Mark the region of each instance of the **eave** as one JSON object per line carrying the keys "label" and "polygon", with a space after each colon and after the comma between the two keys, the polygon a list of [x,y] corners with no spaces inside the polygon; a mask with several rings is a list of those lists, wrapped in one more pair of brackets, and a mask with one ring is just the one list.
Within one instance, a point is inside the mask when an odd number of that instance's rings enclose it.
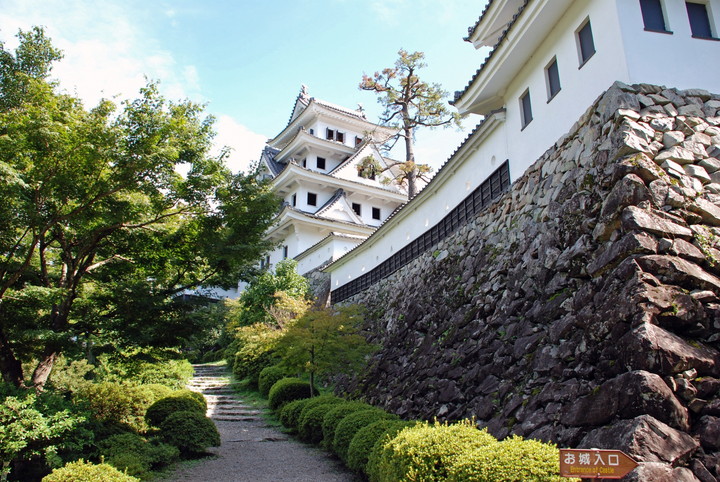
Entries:
{"label": "eave", "polygon": [[277,241],[281,240],[291,227],[296,224],[303,224],[309,226],[318,231],[339,232],[346,234],[367,237],[376,229],[368,225],[360,225],[348,222],[326,218],[322,218],[309,213],[298,210],[286,205],[277,216],[271,228],[266,232],[265,239],[272,241]]}
{"label": "eave", "polygon": [[352,155],[355,151],[355,149],[345,144],[330,140],[323,139],[309,133],[304,128],[300,128],[293,138],[287,144],[275,157],[276,162],[281,162],[289,158],[302,147],[311,146],[315,147],[329,153],[341,153],[345,155]]}
{"label": "eave", "polygon": [[533,54],[536,48],[550,33],[573,0],[525,0],[525,2],[498,40],[493,50],[462,92],[457,93],[453,104],[461,114],[474,113],[483,115],[489,112],[503,107],[507,87],[515,78]]}
{"label": "eave", "polygon": [[473,28],[470,29],[469,35],[465,40],[472,43],[476,49],[480,48],[484,46],[491,47],[495,45],[515,13],[519,10],[524,0],[489,0],[480,18]]}

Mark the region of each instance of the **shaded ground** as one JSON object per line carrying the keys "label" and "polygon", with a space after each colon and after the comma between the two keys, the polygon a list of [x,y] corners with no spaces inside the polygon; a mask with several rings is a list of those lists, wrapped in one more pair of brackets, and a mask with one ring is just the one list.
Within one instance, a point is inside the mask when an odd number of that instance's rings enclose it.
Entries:
{"label": "shaded ground", "polygon": [[222,446],[210,450],[216,457],[201,460],[192,464],[180,466],[174,471],[165,475],[163,480],[182,481],[233,481],[272,482],[276,481],[355,482],[362,480],[346,468],[340,461],[321,449],[298,442],[267,424],[260,411],[244,404],[229,388],[229,378],[225,367],[202,365],[195,367],[195,375],[189,387],[203,393],[208,401],[208,416],[215,421],[221,436]]}

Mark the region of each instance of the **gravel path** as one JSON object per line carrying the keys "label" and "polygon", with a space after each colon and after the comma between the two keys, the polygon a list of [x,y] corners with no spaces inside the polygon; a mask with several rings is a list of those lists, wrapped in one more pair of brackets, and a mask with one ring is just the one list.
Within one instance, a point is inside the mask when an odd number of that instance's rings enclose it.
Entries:
{"label": "gravel path", "polygon": [[179,467],[176,471],[165,476],[163,480],[182,481],[212,481],[216,482],[233,481],[264,482],[288,481],[339,482],[357,482],[362,480],[347,469],[340,461],[321,449],[301,443],[274,428],[267,425],[261,412],[245,405],[229,387],[230,379],[224,366],[196,365],[195,375],[189,387],[204,394],[208,402],[208,416],[214,420],[221,435],[222,446],[210,450],[216,457],[205,459],[193,464]]}

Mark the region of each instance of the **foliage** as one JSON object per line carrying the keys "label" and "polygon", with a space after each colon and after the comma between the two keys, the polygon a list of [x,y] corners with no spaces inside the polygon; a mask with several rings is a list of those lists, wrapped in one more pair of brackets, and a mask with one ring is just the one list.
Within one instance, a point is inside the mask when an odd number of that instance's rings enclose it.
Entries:
{"label": "foliage", "polygon": [[273,410],[277,411],[285,404],[294,400],[306,398],[310,398],[312,391],[310,384],[298,378],[284,378],[275,383],[270,389],[268,397],[269,407]]}
{"label": "foliage", "polygon": [[206,410],[194,399],[186,397],[177,397],[173,396],[158,400],[149,407],[145,414],[145,419],[148,425],[154,427],[160,427],[173,413],[180,412],[192,411],[204,415]]}
{"label": "foliage", "polygon": [[360,328],[363,320],[362,309],[358,304],[333,308],[311,309],[289,326],[286,332],[278,342],[278,350],[282,356],[282,365],[293,371],[303,371],[309,373],[311,385],[315,383],[315,376],[330,373],[346,373],[357,368],[374,349],[367,341]]}
{"label": "foliage", "polygon": [[[62,93],[47,78],[53,62],[61,57],[38,27],[31,32],[19,34],[20,44],[13,53],[0,44],[0,205],[0,355],[2,376],[19,387],[29,378],[33,386],[43,388],[58,356],[67,351],[113,351],[130,346],[177,346],[200,329],[185,315],[190,308],[176,299],[176,295],[199,285],[229,286],[249,276],[257,259],[270,245],[262,238],[274,215],[278,202],[267,186],[253,176],[233,175],[220,158],[210,156],[213,118],[205,116],[202,107],[189,101],[175,103],[162,98],[157,85],[149,82],[136,99],[118,106],[105,99],[88,111],[78,98]],[[22,361],[38,360],[30,377],[23,374]]]}
{"label": "foliage", "polygon": [[498,442],[485,430],[478,430],[473,421],[466,420],[450,425],[437,422],[430,424],[426,422],[402,430],[392,439],[385,442],[373,452],[367,465],[369,479],[372,481],[385,482],[401,480],[427,481],[446,480],[448,467],[466,450],[478,448]]}
{"label": "foliage", "polygon": [[69,361],[64,357],[60,357],[54,365],[50,376],[50,380],[53,388],[59,391],[74,393],[83,387],[93,383],[90,378],[94,373],[95,368],[86,359]]}
{"label": "foliage", "polygon": [[193,411],[180,411],[172,414],[160,425],[160,435],[163,441],[176,447],[180,450],[181,454],[185,456],[190,456],[204,453],[208,447],[217,447],[221,445],[220,436],[214,423],[203,414]]}
{"label": "foliage", "polygon": [[176,397],[184,398],[188,398],[197,402],[204,414],[208,410],[207,402],[205,396],[201,393],[188,389],[182,389],[172,392],[171,396]]}
{"label": "foliage", "polygon": [[238,380],[248,378],[252,386],[257,386],[260,372],[266,367],[273,365],[276,359],[276,344],[282,335],[282,331],[267,325],[258,323],[250,326],[244,326],[237,329],[236,338],[237,350],[234,357],[233,374]]}
{"label": "foliage", "polygon": [[273,365],[262,369],[259,374],[258,381],[258,390],[260,394],[266,397],[268,396],[270,389],[278,380],[285,378],[289,375],[288,370],[277,365]]}
{"label": "foliage", "polygon": [[300,416],[305,405],[313,399],[307,398],[292,401],[283,405],[278,413],[278,417],[283,426],[294,431],[298,425]]}
{"label": "foliage", "polygon": [[332,445],[334,441],[336,428],[339,423],[347,416],[352,413],[363,410],[372,409],[372,406],[363,402],[355,401],[345,401],[345,402],[337,404],[330,408],[323,418],[322,426],[323,438],[323,446],[327,449],[332,449]]}
{"label": "foliage", "polygon": [[145,412],[154,402],[155,392],[141,385],[126,382],[125,383],[102,382],[81,387],[73,396],[74,401],[85,403],[96,420],[102,423],[121,424],[133,430],[140,432],[147,428],[144,420]]}
{"label": "foliage", "polygon": [[97,358],[100,363],[97,374],[103,381],[119,382],[130,380],[138,384],[161,384],[176,390],[185,387],[193,375],[193,367],[187,359],[175,359],[179,355],[175,350],[170,351],[144,348],[116,353],[111,356],[101,356]]}
{"label": "foliage", "polygon": [[96,482],[100,481],[105,482],[135,482],[140,480],[138,478],[124,474],[117,469],[110,465],[105,463],[99,464],[92,464],[81,459],[77,461],[69,463],[63,467],[53,470],[53,472],[42,479],[42,482]]}
{"label": "foliage", "polygon": [[[378,96],[378,101],[385,109],[380,119],[382,124],[400,129],[394,141],[403,139],[406,154],[404,162],[396,164],[401,173],[395,180],[402,185],[407,184],[408,194],[411,199],[417,192],[416,179],[430,172],[429,166],[422,164],[416,164],[414,149],[415,130],[420,127],[446,127],[452,124],[459,124],[459,116],[451,113],[445,100],[448,95],[439,84],[430,84],[421,80],[417,72],[426,66],[424,53],[420,52],[409,53],[401,48],[398,53],[399,57],[393,68],[386,68],[379,72],[375,72],[372,76],[364,75],[359,85],[360,90],[375,92]],[[359,169],[369,169],[369,165],[364,159]]]}
{"label": "foliage", "polygon": [[481,480],[491,482],[551,481],[560,482],[568,479],[559,476],[559,452],[555,444],[549,444],[534,440],[526,440],[518,436],[513,436],[500,442],[464,451],[448,466],[448,480],[458,482],[470,480]]}
{"label": "foliage", "polygon": [[179,450],[172,445],[160,443],[153,443],[134,433],[125,433],[112,436],[102,441],[97,444],[100,454],[107,463],[128,474],[141,478],[145,478],[150,470],[167,465],[179,458]]}
{"label": "foliage", "polygon": [[41,455],[52,467],[60,462],[59,452],[66,450],[78,450],[92,441],[92,435],[81,427],[86,418],[82,413],[74,413],[62,401],[47,394],[39,396],[30,391],[16,390],[8,390],[15,393],[11,395],[3,395],[0,407],[0,474],[0,480],[4,480],[9,473],[11,463],[18,460],[26,460]]}
{"label": "foliage", "polygon": [[348,415],[340,421],[336,428],[332,447],[335,454],[343,460],[347,465],[349,447],[352,440],[356,433],[362,428],[379,420],[388,419],[397,419],[397,416],[388,413],[378,408],[371,408],[373,409],[361,410]]}
{"label": "foliage", "polygon": [[323,438],[322,425],[323,419],[328,410],[335,404],[343,402],[340,398],[332,396],[321,396],[312,398],[304,406],[299,416],[297,425],[299,438],[304,441],[315,444],[320,442]]}
{"label": "foliage", "polygon": [[401,430],[412,425],[414,423],[397,420],[383,419],[372,423],[359,429],[352,439],[348,448],[347,465],[353,471],[367,474],[366,467],[369,457],[375,446],[379,446],[385,441],[393,438]]}
{"label": "foliage", "polygon": [[[241,294],[237,303],[230,313],[231,327],[252,325],[259,323],[273,325],[281,323],[283,318],[277,319],[273,317],[273,310],[278,310],[277,313],[295,309],[302,311],[305,300],[309,297],[310,291],[309,281],[297,273],[297,261],[289,259],[285,259],[277,264],[274,272],[264,271],[251,279],[247,287]],[[291,300],[300,301],[299,305],[293,307]]]}

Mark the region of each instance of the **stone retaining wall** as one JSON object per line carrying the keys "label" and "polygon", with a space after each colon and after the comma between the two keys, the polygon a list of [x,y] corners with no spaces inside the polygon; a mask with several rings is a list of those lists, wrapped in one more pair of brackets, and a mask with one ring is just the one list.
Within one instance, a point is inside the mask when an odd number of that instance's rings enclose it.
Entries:
{"label": "stone retaining wall", "polygon": [[346,382],[341,388],[405,417],[452,419],[474,417],[499,438],[511,433],[556,442],[563,447],[621,448],[645,464],[632,475],[634,480],[715,480],[720,477],[720,183],[720,97],[701,90],[680,91],[648,85],[629,86],[617,83],[540,159],[487,211],[411,264],[350,300],[368,306],[368,322],[382,347],[364,378]]}

